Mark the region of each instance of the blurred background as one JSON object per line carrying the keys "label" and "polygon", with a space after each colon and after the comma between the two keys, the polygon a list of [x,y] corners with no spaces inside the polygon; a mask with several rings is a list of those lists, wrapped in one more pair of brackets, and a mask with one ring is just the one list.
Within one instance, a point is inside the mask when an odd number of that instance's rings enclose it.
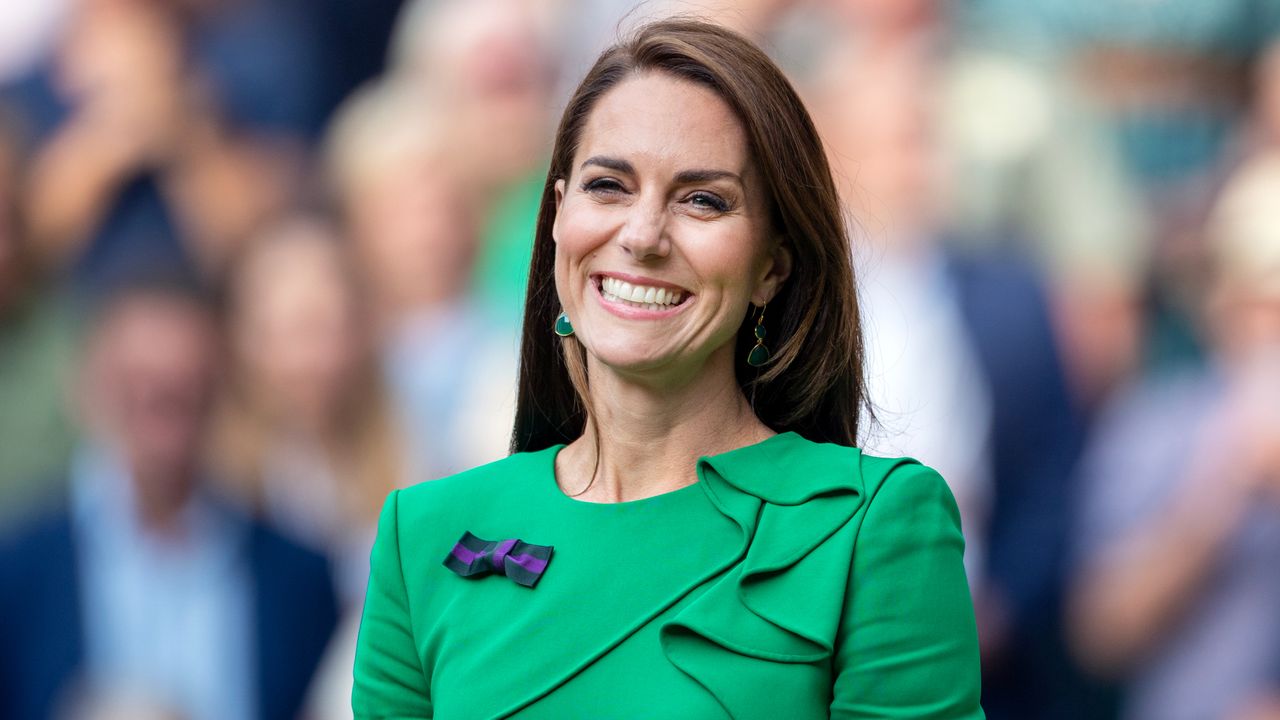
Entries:
{"label": "blurred background", "polygon": [[555,123],[573,85],[620,30],[679,11],[732,25],[759,42],[788,73],[817,121],[845,198],[864,313],[877,424],[864,429],[870,452],[911,455],[941,470],[960,503],[983,658],[984,705],[989,718],[1280,719],[1280,41],[1279,0],[701,0],[209,0],[48,0],[0,4],[0,638],[0,718],[348,718],[351,662],[377,513],[388,491],[505,456],[513,412],[518,331],[533,229]]}

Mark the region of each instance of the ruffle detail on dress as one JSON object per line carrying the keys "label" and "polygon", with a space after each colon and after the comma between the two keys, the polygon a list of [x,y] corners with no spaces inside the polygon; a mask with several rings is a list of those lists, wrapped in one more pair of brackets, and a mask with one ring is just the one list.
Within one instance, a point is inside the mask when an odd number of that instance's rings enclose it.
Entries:
{"label": "ruffle detail on dress", "polygon": [[824,716],[831,698],[831,660],[843,607],[858,524],[850,522],[864,502],[864,464],[883,464],[879,458],[865,458],[859,449],[830,443],[813,443],[794,433],[793,439],[772,445],[767,456],[747,448],[699,460],[698,471],[715,506],[738,525],[742,532],[740,561],[707,583],[706,589],[660,628],[660,642],[668,660],[713,695],[734,719]]}

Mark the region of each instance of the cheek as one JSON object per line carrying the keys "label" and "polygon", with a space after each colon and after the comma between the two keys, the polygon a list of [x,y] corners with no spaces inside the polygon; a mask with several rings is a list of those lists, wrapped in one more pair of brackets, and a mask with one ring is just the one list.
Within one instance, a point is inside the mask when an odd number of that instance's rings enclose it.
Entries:
{"label": "cheek", "polygon": [[571,260],[579,259],[607,241],[617,223],[606,210],[595,205],[577,198],[566,198],[557,217],[557,247]]}
{"label": "cheek", "polygon": [[581,266],[609,240],[612,232],[609,219],[606,213],[588,203],[577,202],[567,197],[557,217],[555,251],[555,277],[558,293],[563,302],[574,303],[571,299],[575,292],[575,282],[586,282],[581,276]]}
{"label": "cheek", "polygon": [[746,228],[725,226],[698,233],[690,233],[681,245],[682,250],[704,281],[724,288],[732,294],[749,294],[760,262],[756,252],[756,245]]}

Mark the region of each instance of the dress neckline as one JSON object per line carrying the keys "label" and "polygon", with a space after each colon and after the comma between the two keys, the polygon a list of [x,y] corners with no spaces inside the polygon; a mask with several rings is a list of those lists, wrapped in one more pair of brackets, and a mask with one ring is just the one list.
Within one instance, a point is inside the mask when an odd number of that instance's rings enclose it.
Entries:
{"label": "dress neckline", "polygon": [[[704,495],[703,487],[705,482],[700,471],[695,482],[677,489],[633,500],[616,502],[596,502],[577,499],[566,494],[559,486],[556,471],[556,459],[567,443],[558,443],[547,448],[545,454],[547,458],[544,472],[539,479],[539,484],[557,499],[561,504],[586,508],[604,508],[600,512],[608,512],[607,508],[614,508],[618,511],[633,511],[637,509],[659,506],[668,506],[687,497],[691,498]],[[758,442],[716,454],[700,456],[696,464],[700,466],[704,460],[712,459],[732,453],[750,452],[763,449],[769,444],[777,439],[793,433],[788,432],[775,434]]]}

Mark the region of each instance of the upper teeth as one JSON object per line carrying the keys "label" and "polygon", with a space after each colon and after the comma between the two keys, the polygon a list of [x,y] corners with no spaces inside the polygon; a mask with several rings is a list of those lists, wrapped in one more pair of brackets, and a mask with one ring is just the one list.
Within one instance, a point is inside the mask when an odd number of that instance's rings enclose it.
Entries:
{"label": "upper teeth", "polygon": [[606,275],[602,280],[602,290],[606,298],[612,300],[619,299],[638,303],[662,305],[676,305],[682,300],[682,292],[648,286],[634,285]]}

